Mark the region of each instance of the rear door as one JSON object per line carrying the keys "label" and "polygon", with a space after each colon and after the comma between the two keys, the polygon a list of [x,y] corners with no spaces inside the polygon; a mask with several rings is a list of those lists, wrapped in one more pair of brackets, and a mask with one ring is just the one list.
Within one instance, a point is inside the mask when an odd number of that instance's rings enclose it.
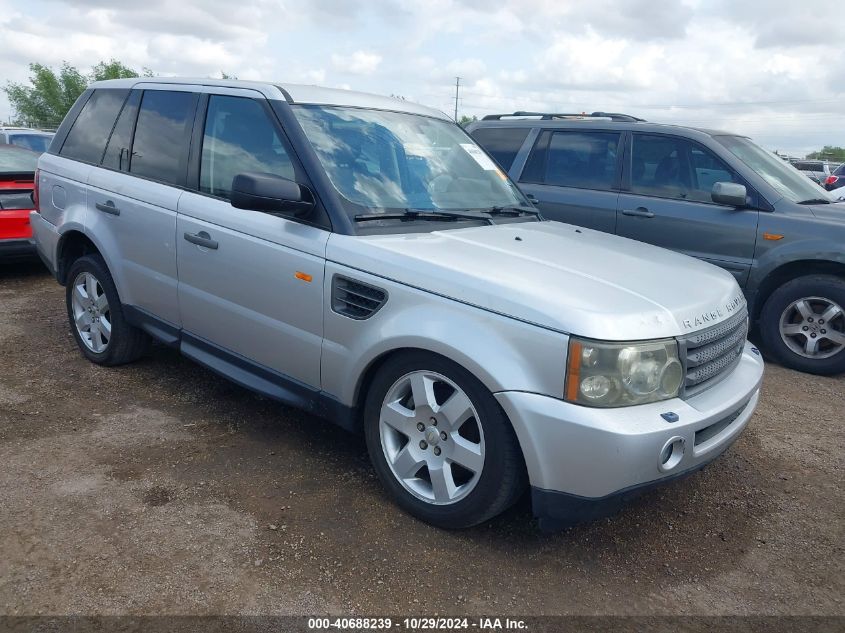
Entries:
{"label": "rear door", "polygon": [[713,203],[711,197],[712,185],[718,181],[735,182],[745,185],[749,192],[749,200],[753,201],[756,195],[739,175],[708,149],[695,141],[671,135],[633,133],[630,159],[625,161],[624,191],[620,194],[617,234],[694,256],[724,268],[732,273],[742,285],[746,280],[753,261],[759,211],[753,208],[740,209]]}
{"label": "rear door", "polygon": [[615,232],[620,169],[621,132],[602,130],[544,130],[539,135],[519,177],[519,186],[538,206],[545,218],[582,226],[610,233]]}
{"label": "rear door", "polygon": [[176,208],[186,182],[187,160],[198,95],[187,90],[170,87],[166,90],[134,91],[126,101],[114,126],[100,164],[89,174],[88,214],[87,225],[105,249],[123,303],[150,314],[177,327],[179,323],[176,264]]}
{"label": "rear door", "polygon": [[305,176],[293,159],[292,151],[267,102],[251,90],[220,90],[227,93],[208,95],[207,112],[197,135],[202,141],[197,157],[196,192],[185,193],[179,203],[177,246],[179,273],[179,299],[184,330],[183,352],[207,364],[228,363],[226,372],[233,376],[247,368],[252,380],[257,376],[278,385],[280,376],[317,389],[320,385],[320,354],[322,342],[323,283],[327,229],[267,213],[233,208],[229,202],[233,176],[245,172],[271,173],[304,183]]}

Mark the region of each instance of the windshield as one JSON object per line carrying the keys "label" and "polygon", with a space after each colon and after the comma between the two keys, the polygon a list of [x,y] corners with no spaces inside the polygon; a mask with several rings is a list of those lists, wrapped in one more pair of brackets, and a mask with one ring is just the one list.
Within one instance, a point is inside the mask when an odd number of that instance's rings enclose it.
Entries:
{"label": "windshield", "polygon": [[437,211],[477,209],[530,205],[513,183],[461,128],[451,122],[412,114],[331,106],[294,106],[295,113],[332,183],[347,203],[347,211],[354,216],[364,210],[368,213],[382,213],[406,209]]}
{"label": "windshield", "polygon": [[48,149],[52,140],[52,135],[38,134],[15,134],[9,136],[9,143],[13,145],[37,152],[42,153]]}
{"label": "windshield", "polygon": [[737,156],[740,160],[766,180],[777,192],[787,199],[797,203],[818,200],[829,200],[833,198],[827,192],[794,167],[786,163],[775,155],[757,145],[748,138],[736,136],[716,136],[716,140]]}
{"label": "windshield", "polygon": [[11,173],[16,174],[34,172],[38,161],[39,153],[8,145],[0,145],[0,173]]}

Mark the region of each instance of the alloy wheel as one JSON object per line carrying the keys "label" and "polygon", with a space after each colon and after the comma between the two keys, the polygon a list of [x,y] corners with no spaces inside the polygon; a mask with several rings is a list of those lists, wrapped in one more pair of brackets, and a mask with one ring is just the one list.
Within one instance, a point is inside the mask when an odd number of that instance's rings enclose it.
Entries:
{"label": "alloy wheel", "polygon": [[96,353],[101,353],[106,350],[110,341],[112,328],[108,301],[102,286],[95,276],[88,272],[82,272],[75,278],[72,288],[72,308],[74,323],[80,338],[88,349]]}
{"label": "alloy wheel", "polygon": [[845,346],[845,312],[839,304],[832,300],[821,297],[806,297],[794,301],[785,309],[780,318],[779,329],[782,340],[791,351],[805,358],[818,359],[830,358],[842,351]]}
{"label": "alloy wheel", "polygon": [[482,473],[485,455],[485,440],[481,421],[475,408],[466,393],[455,383],[441,374],[420,370],[403,375],[391,386],[381,406],[379,428],[381,447],[392,474],[404,489],[423,501],[436,505],[447,505],[455,503],[466,497],[475,487]]}

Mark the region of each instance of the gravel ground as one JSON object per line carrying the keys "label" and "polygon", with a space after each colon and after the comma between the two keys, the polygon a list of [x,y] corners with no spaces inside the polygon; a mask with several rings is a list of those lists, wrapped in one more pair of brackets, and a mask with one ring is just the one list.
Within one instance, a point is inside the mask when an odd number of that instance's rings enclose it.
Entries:
{"label": "gravel ground", "polygon": [[845,451],[845,378],[816,378],[768,364],[761,404],[745,433],[721,459],[696,475],[643,496],[613,518],[548,536],[537,531],[525,501],[487,525],[461,532],[442,532],[410,518],[388,502],[370,468],[362,441],[321,420],[251,394],[159,346],[137,364],[107,370],[83,360],[68,330],[62,290],[40,266],[0,267],[0,614],[491,614],[748,614],[845,615],[843,455]]}

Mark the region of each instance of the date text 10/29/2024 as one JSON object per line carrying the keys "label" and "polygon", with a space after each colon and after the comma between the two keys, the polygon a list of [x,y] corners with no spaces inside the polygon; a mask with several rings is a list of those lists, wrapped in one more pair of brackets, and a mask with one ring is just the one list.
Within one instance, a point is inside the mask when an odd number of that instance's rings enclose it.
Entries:
{"label": "date text 10/29/2024", "polygon": [[454,617],[420,617],[400,618],[376,617],[372,618],[362,617],[347,617],[345,618],[308,618],[308,630],[386,630],[395,629],[417,631],[453,631],[466,630],[487,631],[510,630],[527,630],[526,621],[516,618],[480,617],[476,618]]}

